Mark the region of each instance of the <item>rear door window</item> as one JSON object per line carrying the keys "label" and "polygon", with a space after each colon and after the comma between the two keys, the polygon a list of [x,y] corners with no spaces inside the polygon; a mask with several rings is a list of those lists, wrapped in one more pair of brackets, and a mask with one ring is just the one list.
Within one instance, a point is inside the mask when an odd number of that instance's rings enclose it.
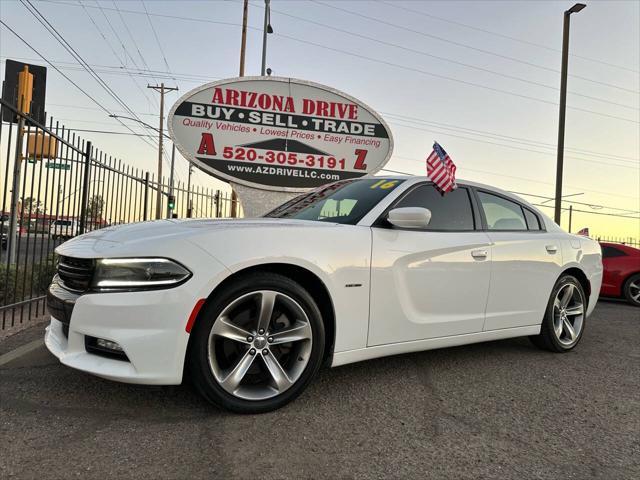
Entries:
{"label": "rear door window", "polygon": [[522,207],[517,203],[506,199],[502,197],[485,192],[478,191],[478,195],[486,220],[488,230],[527,231],[527,225]]}
{"label": "rear door window", "polygon": [[542,229],[539,217],[535,213],[529,209],[523,206],[523,209],[528,229],[532,231],[538,231]]}

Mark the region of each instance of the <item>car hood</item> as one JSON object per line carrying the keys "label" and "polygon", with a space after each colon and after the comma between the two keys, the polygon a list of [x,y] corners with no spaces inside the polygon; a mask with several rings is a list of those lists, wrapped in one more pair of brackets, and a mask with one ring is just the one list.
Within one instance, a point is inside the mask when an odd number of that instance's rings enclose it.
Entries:
{"label": "car hood", "polygon": [[176,219],[151,221],[113,226],[93,231],[69,240],[56,249],[57,254],[67,255],[88,256],[97,253],[102,253],[114,249],[117,245],[154,242],[158,243],[169,242],[176,239],[189,239],[216,232],[242,229],[305,228],[331,228],[339,224],[313,221],[270,218],[259,218],[257,219],[192,219],[180,220]]}

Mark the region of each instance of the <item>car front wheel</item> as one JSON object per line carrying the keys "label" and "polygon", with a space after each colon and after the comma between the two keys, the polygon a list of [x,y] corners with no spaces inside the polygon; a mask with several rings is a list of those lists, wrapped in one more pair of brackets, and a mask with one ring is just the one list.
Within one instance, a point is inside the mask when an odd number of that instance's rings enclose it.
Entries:
{"label": "car front wheel", "polygon": [[634,274],[625,282],[623,292],[625,297],[629,303],[635,306],[640,306],[640,274]]}
{"label": "car front wheel", "polygon": [[581,339],[585,328],[587,304],[583,288],[578,280],[570,275],[563,275],[556,283],[552,291],[545,315],[541,327],[540,335],[530,337],[533,343],[540,348],[559,353],[567,352],[575,347]]}
{"label": "car front wheel", "polygon": [[189,350],[188,367],[194,385],[206,399],[219,406],[240,413],[262,413],[281,407],[301,394],[318,370],[323,358],[325,334],[321,314],[313,298],[301,285],[282,275],[270,273],[258,273],[235,280],[214,293],[214,300],[207,303],[196,321]]}

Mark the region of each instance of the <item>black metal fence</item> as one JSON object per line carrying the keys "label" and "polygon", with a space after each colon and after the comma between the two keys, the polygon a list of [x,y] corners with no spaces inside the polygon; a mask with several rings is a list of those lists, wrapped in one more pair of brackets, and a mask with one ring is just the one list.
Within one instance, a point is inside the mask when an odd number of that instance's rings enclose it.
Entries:
{"label": "black metal fence", "polygon": [[[220,191],[178,182],[171,186],[164,176],[160,181],[147,171],[132,166],[112,157],[51,118],[44,124],[38,123],[17,111],[15,107],[3,101],[0,107],[0,118],[8,118],[9,111],[18,122],[3,122],[0,126],[0,228],[1,238],[0,261],[0,330],[7,330],[44,314],[46,290],[54,273],[56,263],[54,248],[67,239],[85,232],[111,225],[156,219],[157,190],[161,192],[161,217],[229,217],[232,213],[232,200],[230,195]],[[174,210],[169,209],[170,195],[175,198]]]}
{"label": "black metal fence", "polygon": [[594,236],[593,238],[597,239],[600,242],[616,243],[633,247],[640,248],[640,241],[638,238],[628,237],[623,237],[601,236]]}

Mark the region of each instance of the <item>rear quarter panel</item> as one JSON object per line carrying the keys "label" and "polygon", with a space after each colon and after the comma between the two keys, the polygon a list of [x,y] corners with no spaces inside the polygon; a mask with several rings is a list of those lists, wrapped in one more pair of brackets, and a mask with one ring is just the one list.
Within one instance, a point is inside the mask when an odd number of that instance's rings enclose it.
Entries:
{"label": "rear quarter panel", "polygon": [[590,292],[588,303],[587,316],[591,315],[599,297],[603,276],[602,254],[600,244],[596,241],[589,238],[575,235],[567,235],[563,241],[563,256],[564,270],[571,268],[577,268],[583,271],[590,284]]}

